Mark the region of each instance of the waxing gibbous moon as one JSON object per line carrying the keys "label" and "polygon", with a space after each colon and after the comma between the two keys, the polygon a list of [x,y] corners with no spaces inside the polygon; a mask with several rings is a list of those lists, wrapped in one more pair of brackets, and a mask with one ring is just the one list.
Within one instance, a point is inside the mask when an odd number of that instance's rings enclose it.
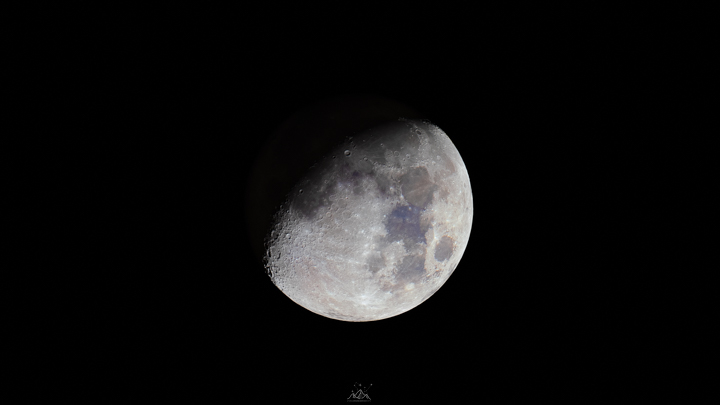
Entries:
{"label": "waxing gibbous moon", "polygon": [[385,319],[411,310],[429,298],[446,282],[457,266],[467,246],[473,218],[473,200],[468,173],[459,152],[445,133],[431,122],[400,118],[396,121],[380,125],[348,138],[318,162],[296,183],[275,215],[265,245],[264,265],[274,284],[295,303],[319,315],[343,321],[369,321]]}

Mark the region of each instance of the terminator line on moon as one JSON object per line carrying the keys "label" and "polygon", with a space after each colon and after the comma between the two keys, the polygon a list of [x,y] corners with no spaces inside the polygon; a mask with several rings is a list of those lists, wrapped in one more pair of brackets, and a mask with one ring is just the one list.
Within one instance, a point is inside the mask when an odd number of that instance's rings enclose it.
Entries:
{"label": "terminator line on moon", "polygon": [[346,321],[369,321],[385,319],[409,311],[429,298],[446,282],[457,266],[467,246],[473,217],[473,202],[468,173],[460,154],[449,138],[440,128],[426,121],[401,119],[369,130],[350,138],[310,169],[306,176],[294,186],[286,200],[275,215],[271,232],[266,240],[265,267],[274,284],[294,302],[311,311],[329,318]]}

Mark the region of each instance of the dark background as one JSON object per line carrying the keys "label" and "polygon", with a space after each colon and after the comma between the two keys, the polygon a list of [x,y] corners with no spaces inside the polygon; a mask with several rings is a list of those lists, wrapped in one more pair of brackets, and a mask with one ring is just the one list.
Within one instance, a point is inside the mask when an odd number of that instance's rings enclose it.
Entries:
{"label": "dark background", "polygon": [[[33,147],[51,156],[43,164],[27,168],[40,179],[28,189],[41,192],[33,220],[39,284],[46,290],[33,322],[41,327],[34,392],[120,399],[224,397],[230,400],[344,402],[356,381],[369,386],[372,402],[391,403],[450,399],[633,398],[665,389],[653,371],[665,358],[668,304],[662,304],[669,273],[655,263],[660,251],[656,240],[666,225],[663,183],[673,176],[661,147],[675,129],[662,112],[671,88],[661,42],[640,17],[598,9],[446,11],[430,8],[411,13],[382,10],[282,9],[274,11],[232,9],[99,10],[89,19],[83,10],[68,24],[54,22],[60,34],[44,36],[34,80],[25,93],[38,113],[28,124],[53,127],[52,135]],[[243,217],[244,184],[256,153],[273,130],[295,111],[330,96],[366,93],[394,99],[415,108],[448,134],[466,162],[473,190],[475,211],[471,238],[460,265],[444,287],[422,305],[398,317],[369,323],[347,323],[321,317],[294,304],[273,285],[251,253]],[[663,257],[673,260],[673,251],[662,250]]]}

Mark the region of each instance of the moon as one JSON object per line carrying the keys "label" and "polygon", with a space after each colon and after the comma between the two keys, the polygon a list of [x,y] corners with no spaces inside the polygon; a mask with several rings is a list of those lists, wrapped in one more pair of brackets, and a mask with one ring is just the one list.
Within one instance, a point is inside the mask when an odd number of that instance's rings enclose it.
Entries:
{"label": "moon", "polygon": [[308,170],[292,187],[287,197],[273,217],[271,229],[265,240],[264,266],[273,283],[291,300],[310,311],[332,319],[355,322],[382,320],[410,311],[432,296],[449,278],[459,263],[468,243],[473,217],[473,200],[468,173],[460,154],[448,136],[437,126],[425,120],[399,118],[348,137]]}

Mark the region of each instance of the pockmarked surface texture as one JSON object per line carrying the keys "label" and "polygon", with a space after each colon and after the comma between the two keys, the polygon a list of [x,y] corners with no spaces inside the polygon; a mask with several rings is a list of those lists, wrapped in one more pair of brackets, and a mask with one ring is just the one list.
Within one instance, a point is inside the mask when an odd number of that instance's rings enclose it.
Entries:
{"label": "pockmarked surface texture", "polygon": [[293,301],[311,311],[326,317],[347,321],[370,321],[384,319],[404,313],[424,302],[446,282],[457,266],[467,246],[473,218],[473,199],[467,170],[459,153],[445,132],[429,122],[402,119],[351,137],[308,171],[307,175],[296,185],[275,216],[272,229],[266,240],[265,267],[274,284]]}

